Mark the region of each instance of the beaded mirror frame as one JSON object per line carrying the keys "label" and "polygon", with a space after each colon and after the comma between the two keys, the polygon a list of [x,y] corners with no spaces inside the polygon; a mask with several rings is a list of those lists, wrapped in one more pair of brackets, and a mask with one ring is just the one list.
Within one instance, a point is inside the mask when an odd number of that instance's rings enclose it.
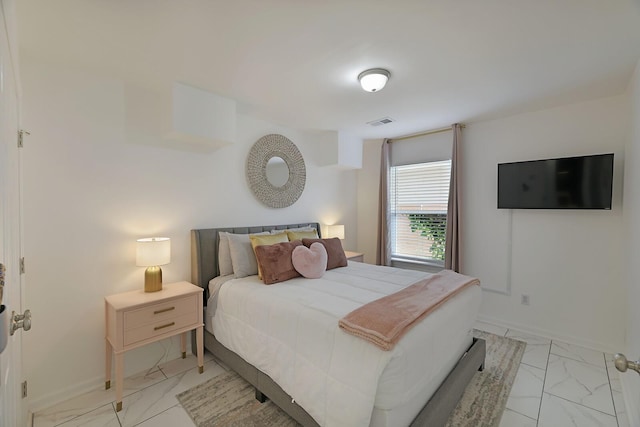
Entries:
{"label": "beaded mirror frame", "polygon": [[[304,160],[300,152],[294,143],[283,135],[277,134],[270,134],[262,137],[253,145],[247,158],[246,167],[246,174],[249,186],[257,199],[268,207],[277,208],[284,208],[290,206],[298,200],[304,189],[306,181],[306,169]],[[284,185],[278,187],[273,185],[267,178],[267,163],[274,157],[281,157],[288,167],[289,173],[288,179]]]}

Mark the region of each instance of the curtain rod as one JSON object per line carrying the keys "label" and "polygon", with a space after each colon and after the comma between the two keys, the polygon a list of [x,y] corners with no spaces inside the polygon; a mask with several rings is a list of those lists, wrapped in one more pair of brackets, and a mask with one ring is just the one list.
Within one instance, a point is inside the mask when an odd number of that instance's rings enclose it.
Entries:
{"label": "curtain rod", "polygon": [[[452,127],[444,127],[446,128],[441,128],[427,131],[408,135],[394,138],[390,138],[390,142],[394,142],[413,138],[445,132],[453,130],[452,129]],[[464,129],[467,126],[464,124],[460,124],[460,127]]]}

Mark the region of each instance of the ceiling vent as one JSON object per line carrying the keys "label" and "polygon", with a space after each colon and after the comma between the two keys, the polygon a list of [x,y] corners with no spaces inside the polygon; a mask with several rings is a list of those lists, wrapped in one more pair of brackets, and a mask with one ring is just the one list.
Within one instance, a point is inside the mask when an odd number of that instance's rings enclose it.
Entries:
{"label": "ceiling vent", "polygon": [[384,118],[376,120],[369,122],[366,123],[370,125],[371,126],[380,126],[388,124],[394,122],[394,120],[388,117],[384,117]]}

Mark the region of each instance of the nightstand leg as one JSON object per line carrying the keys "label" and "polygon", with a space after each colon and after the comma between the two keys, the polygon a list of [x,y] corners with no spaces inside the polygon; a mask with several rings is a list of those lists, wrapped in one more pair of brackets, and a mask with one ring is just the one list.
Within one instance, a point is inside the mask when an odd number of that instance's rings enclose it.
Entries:
{"label": "nightstand leg", "polygon": [[203,326],[200,326],[196,328],[196,336],[197,356],[199,370],[199,373],[203,373],[204,369],[203,354]]}
{"label": "nightstand leg", "polygon": [[124,368],[123,364],[124,360],[124,352],[115,355],[115,367],[116,395],[115,399],[116,403],[116,411],[120,411],[122,408],[123,384],[123,378]]}
{"label": "nightstand leg", "polygon": [[111,385],[111,381],[112,357],[112,353],[113,349],[108,339],[105,339],[106,346],[105,359],[105,389],[109,389]]}
{"label": "nightstand leg", "polygon": [[187,336],[187,332],[183,332],[185,333],[180,334],[181,344],[182,358],[185,359],[186,357],[186,352]]}

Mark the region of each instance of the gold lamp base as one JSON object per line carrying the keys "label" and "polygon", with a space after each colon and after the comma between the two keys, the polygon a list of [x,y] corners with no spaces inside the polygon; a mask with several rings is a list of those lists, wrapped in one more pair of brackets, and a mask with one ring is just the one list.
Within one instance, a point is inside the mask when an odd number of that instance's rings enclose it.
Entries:
{"label": "gold lamp base", "polygon": [[162,269],[158,266],[148,267],[145,271],[145,279],[144,292],[154,292],[162,290]]}

